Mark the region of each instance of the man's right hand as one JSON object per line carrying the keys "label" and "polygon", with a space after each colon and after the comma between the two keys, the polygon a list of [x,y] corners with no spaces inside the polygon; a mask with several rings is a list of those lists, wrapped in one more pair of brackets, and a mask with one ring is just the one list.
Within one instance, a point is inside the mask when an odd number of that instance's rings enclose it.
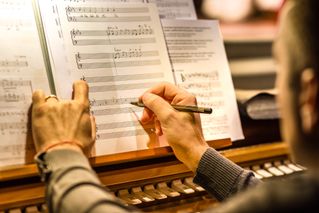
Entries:
{"label": "man's right hand", "polygon": [[169,144],[172,148],[177,158],[181,161],[191,170],[195,172],[202,156],[209,146],[204,139],[201,128],[199,114],[180,112],[174,109],[171,105],[189,105],[196,106],[196,98],[192,95],[170,83],[161,83],[146,91],[140,98],[147,108],[145,108],[141,120],[142,123],[155,122],[156,133],[159,135],[163,134]]}

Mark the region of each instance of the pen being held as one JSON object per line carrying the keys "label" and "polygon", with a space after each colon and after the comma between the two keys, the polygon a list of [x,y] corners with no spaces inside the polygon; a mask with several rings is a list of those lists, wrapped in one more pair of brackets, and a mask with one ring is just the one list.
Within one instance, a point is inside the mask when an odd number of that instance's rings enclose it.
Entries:
{"label": "pen being held", "polygon": [[[179,111],[185,112],[202,113],[207,114],[211,114],[213,109],[209,108],[194,106],[178,105],[177,105],[171,105],[173,108]],[[139,107],[145,107],[145,106],[142,102],[138,101],[134,102],[131,102],[131,104]]]}

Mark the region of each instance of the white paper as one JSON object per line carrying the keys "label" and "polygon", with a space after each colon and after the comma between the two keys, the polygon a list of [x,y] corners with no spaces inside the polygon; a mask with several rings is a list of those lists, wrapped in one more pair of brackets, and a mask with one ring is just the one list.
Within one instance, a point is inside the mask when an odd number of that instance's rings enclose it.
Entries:
{"label": "white paper", "polygon": [[[91,110],[96,119],[98,131],[97,132],[96,151],[95,155],[102,155],[129,151],[153,147],[155,136],[150,126],[142,127],[138,120],[142,109],[131,105],[129,101],[135,101],[147,89],[157,83],[164,81],[174,82],[172,73],[159,18],[155,5],[151,4],[106,4],[94,2],[77,3],[71,2],[60,2],[57,6],[61,26],[63,43],[66,51],[67,71],[59,70],[54,74],[63,76],[68,72],[72,81],[82,79],[88,82],[90,89]],[[54,84],[68,92],[68,99],[71,95],[71,85],[58,82]]]}
{"label": "white paper", "polygon": [[193,0],[173,0],[175,1],[169,0],[146,0],[147,2],[152,3],[156,3],[157,6],[159,11],[160,17],[162,19],[186,19],[195,20],[198,18],[197,17],[194,5]]}
{"label": "white paper", "polygon": [[16,164],[21,164],[25,163],[27,148],[26,143],[27,121],[27,114],[31,104],[32,89],[42,89],[48,93],[50,92],[42,52],[31,1],[25,0],[8,0],[0,2],[0,76],[0,139],[0,166],[4,166]]}
{"label": "white paper", "polygon": [[171,61],[177,83],[181,87],[197,96],[198,105],[204,107],[212,107],[213,113],[209,115],[205,114],[201,114],[201,118],[205,140],[212,140],[226,138],[231,138],[232,141],[243,139],[243,134],[237,106],[235,94],[230,72],[222,38],[219,29],[218,21],[197,20],[195,21],[169,20],[162,20],[163,27]]}

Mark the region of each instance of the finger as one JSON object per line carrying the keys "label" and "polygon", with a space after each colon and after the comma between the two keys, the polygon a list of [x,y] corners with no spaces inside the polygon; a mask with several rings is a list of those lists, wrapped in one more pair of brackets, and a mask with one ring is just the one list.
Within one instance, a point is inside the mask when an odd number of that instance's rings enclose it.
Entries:
{"label": "finger", "polygon": [[78,101],[86,106],[89,106],[88,91],[89,91],[87,83],[84,81],[80,80],[75,82],[74,81],[73,88],[74,100]]}
{"label": "finger", "polygon": [[38,104],[43,104],[45,101],[45,95],[43,91],[41,90],[35,90],[37,91],[33,92],[32,98],[33,104],[33,106],[40,105]]}
{"label": "finger", "polygon": [[95,141],[96,139],[96,126],[95,117],[92,115],[90,115],[91,125],[92,137],[92,141]]}
{"label": "finger", "polygon": [[144,108],[142,116],[140,119],[140,121],[144,124],[151,122],[153,119],[154,113],[150,110],[148,108]]}
{"label": "finger", "polygon": [[163,83],[158,84],[146,91],[144,94],[147,93],[152,93],[162,97],[167,100],[170,101],[174,99],[175,97],[176,96],[181,93],[185,93],[185,91],[179,88],[175,85],[167,82],[163,82]]}
{"label": "finger", "polygon": [[163,134],[160,122],[157,118],[154,119],[154,123],[155,131],[156,135],[160,136],[163,135]]}
{"label": "finger", "polygon": [[162,98],[154,94],[150,93],[145,93],[142,98],[143,102],[147,108],[151,110],[157,117],[160,121],[161,123],[165,122],[167,118],[171,115],[171,113],[175,111],[169,103],[167,102]]}

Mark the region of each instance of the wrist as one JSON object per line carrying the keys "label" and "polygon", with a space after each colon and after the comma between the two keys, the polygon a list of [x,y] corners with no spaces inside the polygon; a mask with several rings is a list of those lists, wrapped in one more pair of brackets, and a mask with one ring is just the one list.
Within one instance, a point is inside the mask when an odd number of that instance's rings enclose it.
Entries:
{"label": "wrist", "polygon": [[56,146],[52,147],[46,151],[49,152],[56,150],[64,149],[73,150],[78,152],[83,153],[82,149],[77,145],[73,144],[69,144],[62,143],[58,144]]}
{"label": "wrist", "polygon": [[84,148],[82,144],[78,142],[74,141],[59,141],[61,142],[57,142],[46,145],[47,146],[42,147],[38,153],[50,152],[54,150],[64,149],[65,150],[67,149],[72,150],[83,153],[83,150]]}
{"label": "wrist", "polygon": [[199,146],[195,148],[197,149],[192,149],[189,154],[191,160],[190,160],[188,165],[187,165],[189,169],[195,173],[198,167],[200,161],[202,157],[209,147],[208,145],[204,146]]}

